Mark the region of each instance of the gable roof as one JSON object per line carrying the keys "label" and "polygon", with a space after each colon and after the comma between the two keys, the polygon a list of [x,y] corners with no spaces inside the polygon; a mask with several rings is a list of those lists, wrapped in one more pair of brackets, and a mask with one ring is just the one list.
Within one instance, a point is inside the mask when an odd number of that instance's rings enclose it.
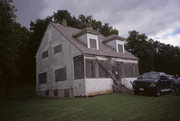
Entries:
{"label": "gable roof", "polygon": [[77,37],[85,33],[89,33],[99,35],[99,32],[96,31],[90,28],[86,28],[80,31],[74,35],[72,36],[76,38]]}
{"label": "gable roof", "polygon": [[[79,36],[79,32],[80,34],[80,35],[85,32],[89,31],[92,32],[91,30],[86,28],[82,30],[80,29],[69,27],[54,23],[51,22],[50,24],[58,31],[63,35],[64,35],[66,39],[67,39],[72,43],[84,54],[88,54],[102,56],[116,57],[118,58],[131,59],[138,60],[138,58],[133,55],[125,50],[125,53],[117,53],[114,49],[107,45],[101,42],[100,41],[99,44],[99,49],[95,49],[89,48],[77,40],[74,36]],[[106,36],[105,38],[102,34],[98,34],[98,39],[101,41],[101,40],[105,40]],[[93,32],[99,33],[97,31],[93,30]]]}

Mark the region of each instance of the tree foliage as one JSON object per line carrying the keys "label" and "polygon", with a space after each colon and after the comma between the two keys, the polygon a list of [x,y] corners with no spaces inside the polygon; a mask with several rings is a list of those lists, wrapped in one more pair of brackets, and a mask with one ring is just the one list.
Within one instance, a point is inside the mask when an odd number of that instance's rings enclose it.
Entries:
{"label": "tree foliage", "polygon": [[135,31],[131,31],[129,32],[129,36],[127,39],[126,49],[133,54],[139,58],[139,65],[140,73],[142,73],[150,71],[156,71],[165,72],[171,74],[180,73],[180,49],[179,47],[175,47],[171,45],[167,44],[164,44],[157,41],[155,41],[152,39],[148,39],[148,37],[144,34],[140,34],[139,32]]}
{"label": "tree foliage", "polygon": [[21,25],[15,22],[16,15],[15,14],[15,7],[11,5],[12,1],[9,1],[3,0],[1,1],[0,2],[0,49],[1,47],[0,56],[0,89],[1,89],[0,93],[6,92],[6,96],[7,94],[11,94],[13,91],[13,87],[16,87],[19,82],[20,74],[21,73],[20,68],[21,68],[19,63],[20,61],[20,54],[23,49],[24,49],[23,46],[27,43],[29,36],[28,37],[29,32],[26,28],[22,27],[21,26]]}

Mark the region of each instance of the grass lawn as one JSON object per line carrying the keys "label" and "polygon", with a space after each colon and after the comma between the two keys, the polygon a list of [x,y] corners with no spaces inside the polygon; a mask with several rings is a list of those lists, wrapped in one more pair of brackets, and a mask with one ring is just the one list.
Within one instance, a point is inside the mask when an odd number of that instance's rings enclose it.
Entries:
{"label": "grass lawn", "polygon": [[163,95],[159,97],[139,96],[135,96],[131,94],[112,94],[110,95],[105,95],[93,97],[85,98],[69,98],[59,99],[37,98],[18,99],[10,100],[0,100],[0,121],[180,121],[180,97],[169,94],[170,95]]}

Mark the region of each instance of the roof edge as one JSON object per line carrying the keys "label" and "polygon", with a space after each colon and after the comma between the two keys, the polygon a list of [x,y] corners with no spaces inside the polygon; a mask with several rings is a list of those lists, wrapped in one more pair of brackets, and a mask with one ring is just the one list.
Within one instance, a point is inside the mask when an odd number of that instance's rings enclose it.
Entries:
{"label": "roof edge", "polygon": [[119,58],[123,59],[136,60],[138,61],[139,60],[136,56],[136,58],[131,58],[119,57],[112,56],[108,55],[110,56],[104,55],[102,55],[98,54],[100,55],[95,54],[83,53],[83,55],[88,55],[97,56],[101,56],[114,58]]}
{"label": "roof edge", "polygon": [[86,34],[84,33],[89,33],[97,35],[101,34],[99,32],[90,28],[86,28],[77,33],[72,36],[75,37],[75,38],[80,36],[81,35]]}
{"label": "roof edge", "polygon": [[82,54],[84,52],[76,46],[73,42],[70,42],[72,41],[68,39],[70,38],[66,37],[66,35],[65,35],[54,25],[53,24],[55,23],[50,22],[51,25],[60,33],[68,40],[69,40],[69,42],[73,44]]}
{"label": "roof edge", "polygon": [[117,35],[113,34],[114,35],[111,35],[107,37],[103,40],[102,41],[103,43],[107,43],[108,42],[116,39],[117,40],[121,40],[122,41],[126,40],[126,39]]}
{"label": "roof edge", "polygon": [[36,57],[39,51],[42,41],[43,40],[47,30],[51,23],[52,22],[49,22],[44,32],[39,45],[36,52],[35,57]]}

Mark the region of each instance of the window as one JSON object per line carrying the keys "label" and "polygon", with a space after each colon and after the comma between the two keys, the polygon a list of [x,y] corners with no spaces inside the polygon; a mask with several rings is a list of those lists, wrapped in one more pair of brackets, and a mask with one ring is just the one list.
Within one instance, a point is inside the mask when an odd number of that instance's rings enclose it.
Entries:
{"label": "window", "polygon": [[119,80],[123,77],[123,63],[122,62],[114,61],[112,67],[112,72],[115,78]]}
{"label": "window", "polygon": [[58,89],[54,89],[53,92],[54,90],[54,96],[58,96]]}
{"label": "window", "polygon": [[125,73],[126,77],[132,77],[132,73],[133,69],[131,65],[128,63],[126,63],[125,66]]}
{"label": "window", "polygon": [[44,51],[42,54],[42,58],[44,58],[48,57],[48,51]]}
{"label": "window", "polygon": [[49,96],[49,90],[46,90],[45,93],[46,96]]}
{"label": "window", "polygon": [[47,82],[47,73],[45,71],[44,73],[40,73],[39,76],[39,84],[42,84]]}
{"label": "window", "polygon": [[120,44],[118,44],[118,52],[123,52],[123,46]]}
{"label": "window", "polygon": [[126,63],[125,66],[125,77],[137,77],[139,75],[138,64]]}
{"label": "window", "polygon": [[60,44],[54,47],[54,54],[62,51],[62,45]]}
{"label": "window", "polygon": [[89,78],[95,78],[96,76],[95,72],[95,68],[99,67],[97,66],[96,65],[97,62],[95,60],[87,59],[86,62],[86,77]]}
{"label": "window", "polygon": [[109,73],[107,72],[109,64],[106,62],[102,60],[101,59],[98,63],[96,60],[90,59],[86,59],[86,77],[89,78],[109,78]]}
{"label": "window", "polygon": [[97,48],[96,39],[89,39],[90,48]]}
{"label": "window", "polygon": [[65,67],[63,68],[62,68],[55,70],[55,81],[62,81],[66,80],[66,67]]}
{"label": "window", "polygon": [[139,71],[138,64],[134,64],[134,72],[135,76],[139,76]]}
{"label": "window", "polygon": [[69,89],[64,89],[64,95],[65,97],[69,97]]}
{"label": "window", "polygon": [[84,78],[84,60],[82,54],[81,56],[77,56],[73,58],[74,62],[74,79],[80,79]]}
{"label": "window", "polygon": [[106,63],[104,61],[100,61],[101,64],[99,64],[99,77],[102,78],[108,78],[108,72],[106,70]]}

